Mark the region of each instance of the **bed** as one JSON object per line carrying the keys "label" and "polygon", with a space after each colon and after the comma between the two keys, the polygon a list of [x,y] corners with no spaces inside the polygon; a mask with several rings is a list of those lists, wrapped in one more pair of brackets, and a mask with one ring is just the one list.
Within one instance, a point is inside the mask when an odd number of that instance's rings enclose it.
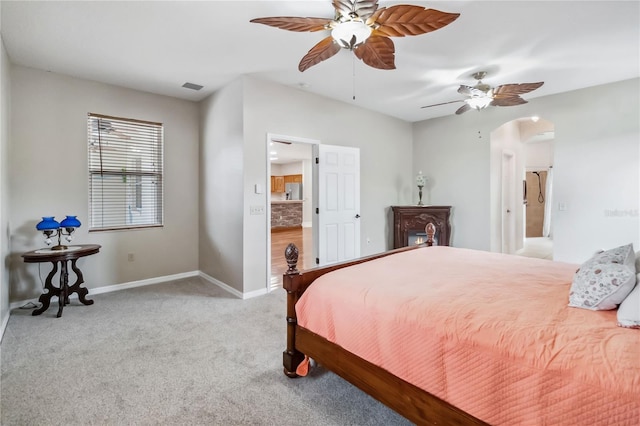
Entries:
{"label": "bed", "polygon": [[616,327],[615,311],[592,311],[566,307],[569,288],[577,265],[452,247],[429,247],[433,231],[427,228],[429,242],[423,246],[402,248],[356,260],[300,272],[296,270],[297,248],[289,244],[285,254],[289,268],[282,281],[287,294],[287,347],[283,355],[284,373],[291,378],[301,375],[309,357],[417,424],[465,425],[476,424],[512,425],[523,424],[637,425],[640,417],[640,331]]}

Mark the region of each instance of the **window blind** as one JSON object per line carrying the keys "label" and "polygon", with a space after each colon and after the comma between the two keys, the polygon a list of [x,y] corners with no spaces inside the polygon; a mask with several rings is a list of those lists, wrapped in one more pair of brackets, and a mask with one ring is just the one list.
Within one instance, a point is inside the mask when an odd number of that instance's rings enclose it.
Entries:
{"label": "window blind", "polygon": [[125,229],[158,226],[163,224],[163,124],[131,119],[121,118],[89,113],[87,121],[88,147],[90,231]]}

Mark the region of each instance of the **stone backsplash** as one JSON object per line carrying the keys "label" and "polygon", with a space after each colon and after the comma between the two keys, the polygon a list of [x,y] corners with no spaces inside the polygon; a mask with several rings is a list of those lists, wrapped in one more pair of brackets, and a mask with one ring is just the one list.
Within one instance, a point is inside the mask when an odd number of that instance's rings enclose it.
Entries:
{"label": "stone backsplash", "polygon": [[271,228],[273,229],[289,227],[298,227],[302,225],[302,220],[303,216],[302,209],[302,202],[275,202],[271,204]]}

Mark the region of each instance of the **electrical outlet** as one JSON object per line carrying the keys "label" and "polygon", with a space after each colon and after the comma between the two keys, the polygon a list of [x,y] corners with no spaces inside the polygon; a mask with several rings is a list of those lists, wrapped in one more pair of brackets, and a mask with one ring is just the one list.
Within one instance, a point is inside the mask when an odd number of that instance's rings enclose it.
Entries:
{"label": "electrical outlet", "polygon": [[134,255],[134,253],[128,253],[128,254],[127,258],[129,262],[133,262],[135,260]]}
{"label": "electrical outlet", "polygon": [[264,208],[264,206],[254,205],[255,206],[250,206],[250,215],[262,215],[265,213]]}

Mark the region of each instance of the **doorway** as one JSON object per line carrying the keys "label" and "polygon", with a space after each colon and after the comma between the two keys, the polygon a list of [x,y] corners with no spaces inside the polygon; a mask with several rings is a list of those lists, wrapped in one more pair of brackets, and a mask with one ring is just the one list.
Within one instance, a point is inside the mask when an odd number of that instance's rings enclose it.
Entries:
{"label": "doorway", "polygon": [[313,200],[312,149],[320,141],[303,138],[272,134],[267,134],[267,216],[267,263],[268,291],[281,287],[283,274],[287,268],[284,251],[288,243],[293,243],[299,248],[299,258],[298,269],[313,267],[313,241],[312,204]]}
{"label": "doorway", "polygon": [[[490,230],[491,240],[490,251],[552,259],[553,233],[553,216],[551,196],[551,186],[553,182],[554,134],[554,123],[536,116],[518,118],[505,123],[491,132],[490,151],[490,213],[491,221]],[[527,236],[527,221],[533,201],[526,199],[532,197],[537,204],[541,184],[542,194],[545,200],[540,228],[540,236]],[[526,172],[538,172],[540,176],[540,185],[538,184],[538,175]]]}

